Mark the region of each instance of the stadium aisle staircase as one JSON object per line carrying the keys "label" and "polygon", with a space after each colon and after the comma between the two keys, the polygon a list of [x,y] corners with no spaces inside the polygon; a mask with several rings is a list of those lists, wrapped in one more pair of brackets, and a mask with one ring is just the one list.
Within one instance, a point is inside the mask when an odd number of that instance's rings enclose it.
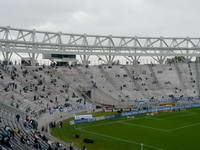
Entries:
{"label": "stadium aisle staircase", "polygon": [[110,82],[113,87],[114,87],[116,91],[120,93],[122,99],[126,99],[127,100],[127,98],[125,98],[125,96],[121,90],[120,89],[120,88],[115,82],[112,78],[107,71],[105,71],[103,67],[105,66],[102,66],[98,68],[100,69],[100,70],[103,75],[104,75],[108,82]]}
{"label": "stadium aisle staircase", "polygon": [[143,91],[143,89],[140,84],[136,83],[138,82],[134,80],[133,77],[128,69],[126,65],[123,66],[125,67],[123,67],[129,77],[135,86],[139,91]]}
{"label": "stadium aisle staircase", "polygon": [[80,89],[79,88],[74,86],[73,83],[65,79],[64,74],[62,72],[58,71],[54,74],[58,77],[56,78],[58,78],[62,80],[65,84],[70,85],[70,88],[77,94],[78,94],[79,97],[82,97],[83,96],[88,102],[93,103],[94,103],[87,95],[80,91],[82,90]]}
{"label": "stadium aisle staircase", "polygon": [[[96,96],[92,96],[91,100],[98,104],[102,105],[106,104],[110,105],[113,104],[113,105],[119,100],[117,100],[113,97],[111,96],[113,95],[110,95],[104,92],[104,91],[97,87],[98,88],[94,88],[91,90],[95,93],[92,93]],[[85,74],[80,68],[76,67],[75,68],[79,73],[81,76],[81,78],[89,83],[91,87],[93,86],[91,82],[85,75]],[[97,96],[98,95],[100,96]]]}
{"label": "stadium aisle staircase", "polygon": [[200,76],[199,69],[199,63],[195,63],[196,75],[196,79],[197,91],[199,97],[200,95],[200,78],[199,74]]}
{"label": "stadium aisle staircase", "polygon": [[174,64],[177,75],[180,82],[182,88],[185,89],[186,89],[186,87],[183,80],[182,74],[180,70],[179,65],[176,63]]}
{"label": "stadium aisle staircase", "polygon": [[155,83],[156,83],[157,89],[162,89],[161,85],[160,85],[155,73],[153,69],[151,64],[148,64],[148,67],[151,73]]}

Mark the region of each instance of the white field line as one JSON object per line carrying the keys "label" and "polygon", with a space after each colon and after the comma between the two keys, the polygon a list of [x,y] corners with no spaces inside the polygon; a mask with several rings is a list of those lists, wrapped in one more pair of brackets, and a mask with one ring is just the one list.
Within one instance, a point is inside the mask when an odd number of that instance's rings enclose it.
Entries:
{"label": "white field line", "polygon": [[163,117],[166,118],[164,120],[172,119],[180,117],[184,117],[193,116],[195,115],[190,113],[189,114],[177,115],[167,117]]}
{"label": "white field line", "polygon": [[[149,119],[162,120],[166,120],[170,118],[182,117],[187,116],[192,116],[192,115],[190,112],[188,115],[174,116],[170,117],[166,117],[166,119],[164,119],[154,118],[150,116],[146,116],[144,117],[131,119],[125,120],[116,121],[105,123],[103,123],[101,124],[88,126],[80,128],[75,128],[78,130],[80,130],[84,132],[89,133],[94,135],[99,136],[106,138],[110,138],[111,139],[120,141],[128,143],[140,145],[142,143],[135,142],[137,141],[132,141],[121,138],[119,138],[107,135],[94,132],[86,130],[83,128],[88,128],[98,126],[103,126],[103,125],[119,123],[128,125],[133,126],[141,127],[143,128],[147,128],[159,131],[165,132],[169,132],[178,130],[186,128],[200,125],[200,122],[195,123],[191,124],[176,128],[170,129],[165,129],[167,130],[163,129],[155,128],[143,125],[130,123],[126,123],[126,121],[133,120],[141,119],[144,118]],[[164,149],[155,146],[144,144],[144,146],[155,149],[156,150],[162,150]],[[197,113],[192,113],[195,114]]]}
{"label": "white field line", "polygon": [[[144,125],[131,123],[125,123],[126,121],[133,120],[144,119],[144,118],[148,119],[159,120],[167,120],[172,118],[181,117],[188,116],[192,116],[192,114],[196,114],[197,113],[189,112],[187,113],[189,114],[182,115],[178,115],[169,117],[165,117],[162,119],[158,118],[154,118],[151,116],[146,116],[138,118],[129,119],[125,120],[114,121],[106,123],[105,123],[94,125],[87,126],[78,128],[79,129],[84,129],[92,127],[107,125],[112,124],[119,123],[128,125],[135,126],[143,128],[148,128],[150,129],[159,131],[164,132],[169,132],[179,130],[181,129],[190,127],[200,125],[200,122],[192,124],[186,125],[180,127],[169,129],[164,129],[156,128]],[[164,119],[165,118],[167,119]]]}
{"label": "white field line", "polygon": [[112,124],[114,124],[121,121],[113,121],[111,122],[103,123],[94,125],[90,125],[83,127],[78,127],[78,129],[84,129],[92,127],[102,126]]}
{"label": "white field line", "polygon": [[136,120],[145,118],[147,116],[144,117],[136,118],[125,120],[118,120],[110,122],[98,124],[96,125],[90,125],[83,127],[78,127],[79,129],[83,129],[92,127],[103,126],[105,125],[118,123],[131,120]]}
{"label": "white field line", "polygon": [[[75,128],[78,130],[86,133],[92,134],[98,136],[104,137],[119,141],[131,144],[141,145],[142,144],[135,141],[132,141],[121,138],[111,136],[99,133],[94,132],[79,128]],[[164,149],[155,146],[149,145],[143,143],[144,145],[144,147],[148,147],[156,150],[162,150]]]}
{"label": "white field line", "polygon": [[156,128],[143,125],[139,124],[130,123],[126,123],[124,122],[132,120],[145,119],[143,118],[148,119],[150,119],[150,115],[149,117],[145,116],[145,117],[130,119],[126,120],[114,121],[106,123],[98,124],[97,125],[93,125],[82,127],[77,127],[80,129],[84,129],[92,127],[102,126],[112,124],[118,123],[125,124],[131,126],[129,125],[145,128],[147,128],[159,131],[166,132],[168,131],[164,129],[162,129]]}
{"label": "white field line", "polygon": [[[200,122],[195,123],[182,126],[175,128],[170,129],[166,129],[167,132],[170,132],[182,129],[186,128],[200,125]],[[187,114],[181,115],[177,115],[169,117],[163,117],[166,118],[162,120],[165,120],[172,119],[173,118],[184,117],[193,116],[198,114],[199,116],[199,113],[193,112],[187,112]],[[148,119],[150,119],[149,117]]]}
{"label": "white field line", "polygon": [[147,119],[156,120],[161,121],[162,120],[166,120],[164,119],[163,119],[155,117],[144,117]]}
{"label": "white field line", "polygon": [[168,130],[157,128],[152,127],[144,125],[131,123],[120,122],[120,124],[125,124],[126,125],[139,127],[144,128],[152,129],[157,131],[168,132]]}
{"label": "white field line", "polygon": [[196,122],[198,123],[195,123],[187,125],[184,126],[171,129],[167,130],[169,131],[172,132],[170,131],[174,131],[186,128],[200,125],[200,122]]}
{"label": "white field line", "polygon": [[[181,115],[177,115],[169,117],[164,117],[166,118],[162,120],[167,120],[172,118],[185,117],[197,115],[199,115],[199,113],[193,112],[187,112],[187,114]],[[174,131],[186,128],[200,125],[200,122],[195,123],[191,124],[190,124],[178,127],[177,128],[167,129],[168,132]]]}

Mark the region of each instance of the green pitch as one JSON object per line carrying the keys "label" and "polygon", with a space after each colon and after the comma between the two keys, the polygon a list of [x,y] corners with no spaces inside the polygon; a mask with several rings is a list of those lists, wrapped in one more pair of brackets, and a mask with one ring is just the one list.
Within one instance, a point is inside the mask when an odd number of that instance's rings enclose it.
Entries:
{"label": "green pitch", "polygon": [[[142,142],[144,145],[144,150],[196,150],[200,149],[200,108],[195,108],[193,109],[188,109],[183,112],[169,112],[157,114],[153,116],[141,115],[137,115],[134,119],[120,118],[112,120],[107,120],[90,123],[86,123],[73,126],[68,125],[67,120],[62,128],[57,127],[51,131],[52,135],[64,141],[69,142],[73,142],[77,147],[86,146],[88,150],[139,150],[142,148],[140,146]],[[87,144],[83,143],[83,138],[89,138],[94,140],[94,144]],[[80,138],[76,139],[74,134],[79,134]]]}

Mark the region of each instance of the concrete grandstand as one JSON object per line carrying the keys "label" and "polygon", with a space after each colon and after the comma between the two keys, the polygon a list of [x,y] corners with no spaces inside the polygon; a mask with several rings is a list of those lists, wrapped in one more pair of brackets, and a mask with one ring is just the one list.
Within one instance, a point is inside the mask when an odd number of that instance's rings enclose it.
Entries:
{"label": "concrete grandstand", "polygon": [[[116,37],[111,36],[107,37],[101,36],[73,35],[74,38],[70,37],[71,43],[67,45],[61,42],[62,36],[72,36],[72,34],[67,34],[47,32],[16,29],[8,27],[1,27],[0,35],[0,50],[5,59],[0,62],[0,96],[1,141],[2,149],[26,150],[27,149],[73,149],[70,144],[66,144],[53,138],[49,133],[49,126],[59,121],[70,117],[79,112],[92,111],[102,111],[107,109],[120,110],[126,110],[139,109],[153,105],[172,103],[180,104],[185,103],[199,103],[200,87],[200,81],[199,77],[200,69],[200,65],[197,58],[194,62],[193,57],[198,57],[200,48],[198,44],[194,46],[198,41],[190,42],[198,39],[178,38],[174,42],[174,47],[161,47],[157,45],[151,46],[157,42],[162,42],[168,45],[164,40],[169,42],[170,38],[151,38],[155,41],[148,41],[147,45],[142,45],[139,40],[146,38]],[[51,65],[39,65],[37,62],[37,55],[51,53],[61,55],[81,55],[82,63],[70,59],[62,59],[62,61],[51,60]],[[92,53],[102,59],[100,55],[105,56],[105,63],[100,65],[89,65],[89,57]],[[138,64],[139,57],[143,55],[155,58],[161,64]],[[95,37],[97,41],[96,45],[85,45],[86,42],[73,44],[82,38],[90,38]],[[114,63],[114,58],[119,55],[124,57],[133,64],[123,65],[119,63]],[[184,56],[184,61],[169,62],[165,61],[167,57],[171,58],[173,56],[179,57]],[[13,62],[11,58],[12,53],[16,53],[23,60],[20,64]],[[42,41],[36,41],[34,36],[40,33],[46,36]],[[115,46],[113,38],[118,38],[122,41],[120,46]],[[138,42],[133,46],[128,45],[128,38]],[[102,37],[105,40],[110,40],[110,45],[103,45]],[[24,59],[22,53],[29,53],[30,59]],[[29,36],[33,36],[31,41],[24,40]],[[182,44],[186,41],[190,41],[189,46]],[[100,46],[107,50],[99,52]],[[57,38],[57,43],[51,39]],[[121,48],[121,53],[116,52]],[[180,53],[180,51],[186,51],[186,53]],[[9,132],[9,139],[5,140],[6,139]],[[12,31],[19,32],[14,34]],[[145,54],[140,51],[146,51]],[[129,53],[124,52],[129,50]],[[36,39],[43,39],[41,37]]]}

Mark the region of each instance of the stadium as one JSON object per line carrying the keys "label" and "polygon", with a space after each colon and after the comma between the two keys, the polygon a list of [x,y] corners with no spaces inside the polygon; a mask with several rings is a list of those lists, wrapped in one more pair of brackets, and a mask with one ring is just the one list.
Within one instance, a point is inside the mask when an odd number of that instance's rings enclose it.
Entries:
{"label": "stadium", "polygon": [[[0,102],[0,141],[1,149],[26,150],[38,149],[47,150],[123,150],[179,150],[198,149],[199,145],[198,141],[200,137],[198,132],[200,128],[200,85],[199,38],[165,37],[136,37],[107,35],[90,35],[13,28],[11,27],[0,27],[0,48],[2,59],[0,65],[0,91],[1,95]],[[39,57],[49,63],[43,63],[39,62]],[[20,61],[14,61],[11,57],[18,57]],[[150,59],[149,64],[142,61]],[[98,64],[93,62],[98,59]]]}

